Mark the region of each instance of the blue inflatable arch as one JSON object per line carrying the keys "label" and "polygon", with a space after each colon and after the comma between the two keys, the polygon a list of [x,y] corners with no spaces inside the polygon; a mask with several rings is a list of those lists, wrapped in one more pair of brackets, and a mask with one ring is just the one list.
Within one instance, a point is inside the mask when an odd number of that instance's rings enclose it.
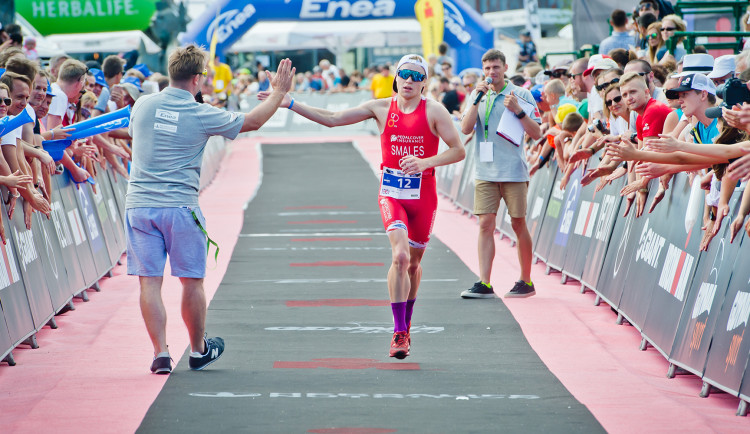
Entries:
{"label": "blue inflatable arch", "polygon": [[[179,39],[183,44],[194,43],[208,47],[215,29],[218,33],[217,53],[222,53],[229,49],[234,43],[258,21],[309,21],[411,18],[415,16],[414,8],[416,1],[406,0],[217,0],[205,13],[190,23],[187,30]],[[494,46],[494,32],[492,26],[476,11],[468,6],[461,0],[443,0],[445,28],[444,39],[456,52],[456,70],[460,71],[467,68],[481,66],[481,57],[484,52]]]}

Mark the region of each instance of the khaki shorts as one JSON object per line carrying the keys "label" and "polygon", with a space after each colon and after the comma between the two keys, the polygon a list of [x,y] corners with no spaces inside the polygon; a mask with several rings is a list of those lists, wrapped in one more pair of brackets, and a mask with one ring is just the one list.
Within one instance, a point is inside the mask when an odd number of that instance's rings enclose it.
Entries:
{"label": "khaki shorts", "polygon": [[528,182],[494,182],[479,180],[475,180],[474,205],[474,215],[489,214],[496,214],[499,208],[500,200],[504,198],[509,215],[513,218],[526,218]]}

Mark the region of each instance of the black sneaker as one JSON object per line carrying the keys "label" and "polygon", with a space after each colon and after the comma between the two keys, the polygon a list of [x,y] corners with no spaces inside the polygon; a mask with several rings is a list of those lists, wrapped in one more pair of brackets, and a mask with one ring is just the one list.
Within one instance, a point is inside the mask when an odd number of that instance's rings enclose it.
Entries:
{"label": "black sneaker", "polygon": [[505,298],[523,298],[532,296],[536,294],[533,284],[529,285],[522,280],[518,280],[509,292],[504,295]]}
{"label": "black sneaker", "polygon": [[480,281],[475,283],[470,289],[464,291],[460,294],[462,298],[495,298],[496,296],[492,288],[487,286]]}
{"label": "black sneaker", "polygon": [[163,356],[161,357],[156,357],[154,358],[150,369],[152,373],[157,374],[167,374],[171,373],[172,369],[171,363],[172,361],[171,357],[167,356]]}
{"label": "black sneaker", "polygon": [[200,357],[195,357],[191,355],[189,358],[189,366],[191,370],[202,370],[215,361],[222,355],[225,347],[224,340],[218,336],[213,338],[204,338],[206,348],[206,352]]}

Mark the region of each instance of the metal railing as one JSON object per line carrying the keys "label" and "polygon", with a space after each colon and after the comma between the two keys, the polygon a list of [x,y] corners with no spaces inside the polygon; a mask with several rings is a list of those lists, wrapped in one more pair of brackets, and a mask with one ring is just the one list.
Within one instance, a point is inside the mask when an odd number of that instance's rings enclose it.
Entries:
{"label": "metal railing", "polygon": [[694,1],[690,0],[688,1],[677,1],[674,7],[675,13],[680,16],[695,14],[715,14],[732,13],[734,17],[734,30],[740,30],[740,19],[744,14],[747,8],[750,4],[750,1],[744,0]]}
{"label": "metal railing", "polygon": [[708,49],[733,49],[736,54],[742,51],[743,37],[750,37],[750,32],[730,32],[708,31],[698,31],[694,32],[675,32],[673,36],[668,39],[666,43],[668,52],[674,54],[678,40],[684,37],[684,48],[688,54],[693,53],[696,45],[696,38],[703,37],[725,37],[734,38],[736,41],[716,42],[709,42],[702,44]]}

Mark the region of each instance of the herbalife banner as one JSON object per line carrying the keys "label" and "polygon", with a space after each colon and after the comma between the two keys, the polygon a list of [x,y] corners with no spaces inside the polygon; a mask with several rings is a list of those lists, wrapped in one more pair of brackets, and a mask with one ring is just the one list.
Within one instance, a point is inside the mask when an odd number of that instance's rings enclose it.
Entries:
{"label": "herbalife banner", "polygon": [[156,4],[159,0],[23,0],[16,2],[16,11],[38,30],[42,35],[89,32],[104,32],[134,30],[145,30],[150,26],[151,20],[156,10]]}

